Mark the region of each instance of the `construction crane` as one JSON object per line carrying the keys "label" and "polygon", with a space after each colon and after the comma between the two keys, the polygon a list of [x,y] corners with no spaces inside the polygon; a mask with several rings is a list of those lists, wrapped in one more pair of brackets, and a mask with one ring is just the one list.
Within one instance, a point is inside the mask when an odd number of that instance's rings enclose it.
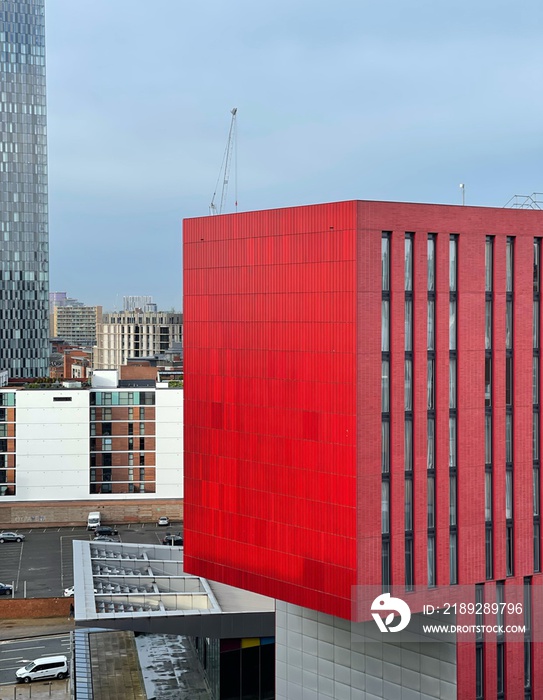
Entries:
{"label": "construction crane", "polygon": [[[220,214],[223,212],[223,208],[225,204],[229,182],[233,151],[235,150],[236,144],[236,122],[237,108],[233,108],[230,112],[232,116],[230,126],[227,142],[211,203],[209,209],[211,215]],[[222,185],[219,204],[217,208],[216,202],[217,192],[222,178]],[[235,207],[237,211],[237,190],[235,195]]]}

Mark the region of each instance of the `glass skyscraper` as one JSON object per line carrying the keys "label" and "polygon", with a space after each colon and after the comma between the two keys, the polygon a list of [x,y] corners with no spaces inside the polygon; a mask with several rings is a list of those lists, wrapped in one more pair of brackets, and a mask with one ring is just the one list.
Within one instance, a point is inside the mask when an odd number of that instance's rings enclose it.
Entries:
{"label": "glass skyscraper", "polygon": [[0,300],[0,369],[7,369],[12,377],[38,377],[48,375],[49,340],[48,325],[48,287],[49,283],[46,109],[45,28],[44,0],[0,0]]}

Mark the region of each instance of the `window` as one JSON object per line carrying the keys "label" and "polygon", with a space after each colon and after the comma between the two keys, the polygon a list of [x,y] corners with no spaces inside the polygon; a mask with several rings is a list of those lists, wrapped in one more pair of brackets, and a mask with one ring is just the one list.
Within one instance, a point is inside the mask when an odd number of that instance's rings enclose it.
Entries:
{"label": "window", "polygon": [[405,587],[408,591],[413,589],[414,578],[413,571],[413,541],[412,536],[408,536],[405,540]]}
{"label": "window", "polygon": [[382,406],[381,408],[382,412],[386,413],[390,411],[389,404],[390,389],[389,386],[389,361],[385,358],[382,362],[382,370],[381,393]]}
{"label": "window", "polygon": [[412,459],[413,459],[412,429],[412,420],[405,420],[405,432],[404,467],[406,472],[412,471],[413,465]]}
{"label": "window", "polygon": [[507,356],[506,359],[506,405],[512,406],[513,398],[513,360],[512,356]]}
{"label": "window", "polygon": [[506,519],[509,520],[513,518],[513,473],[511,469],[507,469],[506,472]]}
{"label": "window", "polygon": [[429,235],[427,243],[427,273],[428,291],[431,292],[435,291],[435,236]]}
{"label": "window", "polygon": [[449,551],[450,559],[449,563],[450,565],[450,584],[453,585],[457,584],[457,535],[456,531],[452,531],[454,532],[450,532],[450,547]]}
{"label": "window", "polygon": [[389,527],[390,519],[389,521],[390,511],[389,480],[382,480],[382,518],[381,522],[382,528],[382,534],[389,534]]}
{"label": "window", "polygon": [[390,257],[390,241],[389,234],[383,234],[382,238],[381,253],[382,284],[382,291],[389,291],[389,273],[390,265],[389,261]]}
{"label": "window", "polygon": [[506,327],[505,331],[506,347],[507,350],[512,350],[513,346],[513,304],[512,300],[506,300]]}
{"label": "window", "polygon": [[492,522],[492,472],[486,470],[485,475],[485,522],[489,523]]}
{"label": "window", "polygon": [[533,348],[538,350],[539,346],[539,334],[540,336],[539,327],[539,301],[534,299],[533,306]]}
{"label": "window", "polygon": [[491,580],[493,576],[493,533],[491,524],[485,527],[485,576],[487,580]]}
{"label": "window", "polygon": [[427,469],[432,471],[435,467],[435,427],[434,418],[430,417],[427,420]]}
{"label": "window", "polygon": [[412,374],[412,359],[405,359],[405,371],[404,394],[404,405],[405,411],[412,411],[413,405],[412,406],[413,397]]}
{"label": "window", "polygon": [[540,292],[540,265],[541,261],[540,254],[540,243],[541,239],[537,238],[534,241],[534,255],[533,278],[533,291],[534,295],[538,295]]}
{"label": "window", "polygon": [[411,478],[405,478],[405,515],[404,524],[406,532],[412,531],[413,527],[413,483]]}
{"label": "window", "polygon": [[140,437],[139,442],[139,447],[140,451],[146,450],[145,449],[145,439],[142,437]]}
{"label": "window", "polygon": [[533,516],[540,516],[540,479],[539,466],[533,468]]}
{"label": "window", "polygon": [[144,435],[145,433],[145,423],[140,423],[139,429],[140,435]]}
{"label": "window", "polygon": [[450,291],[453,292],[457,290],[457,242],[456,237],[451,237],[449,244],[449,275]]}
{"label": "window", "polygon": [[485,406],[491,406],[492,386],[492,361],[490,355],[485,358]]}
{"label": "window", "polygon": [[449,409],[456,409],[456,358],[451,357],[449,361]]}
{"label": "window", "polygon": [[514,552],[513,529],[513,525],[509,523],[506,527],[506,576],[513,576],[514,572]]}
{"label": "window", "polygon": [[406,299],[405,302],[405,352],[411,352],[413,348],[412,345],[412,331],[413,327],[412,308],[412,299]]}
{"label": "window", "polygon": [[449,350],[456,351],[456,300],[450,300],[449,305]]}
{"label": "window", "polygon": [[381,348],[382,352],[389,352],[389,301],[384,299],[382,301],[382,314],[381,337]]}
{"label": "window", "polygon": [[508,236],[506,243],[506,292],[511,293],[513,290],[513,239]]}
{"label": "window", "polygon": [[382,543],[382,585],[384,590],[388,590],[390,583],[390,544],[389,539],[383,538]]}
{"label": "window", "polygon": [[540,552],[541,548],[540,541],[540,523],[536,520],[533,525],[533,538],[534,560],[534,572],[541,572],[540,557]]}
{"label": "window", "polygon": [[382,421],[382,437],[381,446],[382,468],[382,473],[389,473],[389,457],[390,453],[389,444],[389,421]]}
{"label": "window", "polygon": [[435,568],[435,537],[432,533],[432,535],[428,535],[427,552],[428,581],[428,587],[433,587],[436,585]]}
{"label": "window", "polygon": [[435,396],[434,387],[434,360],[429,357],[427,365],[427,410],[434,410],[434,394]]}
{"label": "window", "polygon": [[427,528],[432,530],[435,526],[435,480],[433,476],[428,476],[427,481]]}
{"label": "window", "polygon": [[110,451],[112,448],[112,439],[110,438],[103,438],[102,441],[102,451]]}
{"label": "window", "polygon": [[539,441],[540,443],[539,434],[539,414],[537,411],[533,413],[533,460],[538,462],[539,458]]}
{"label": "window", "polygon": [[492,347],[492,301],[488,300],[485,303],[485,349],[489,351]]}
{"label": "window", "polygon": [[412,234],[406,234],[405,243],[405,291],[412,291],[413,285],[413,241]]}
{"label": "window", "polygon": [[133,423],[128,423],[128,435],[132,436],[134,432],[134,428]]}
{"label": "window", "polygon": [[454,416],[450,416],[449,421],[449,467],[456,467],[456,419]]}
{"label": "window", "polygon": [[486,240],[485,249],[485,292],[492,292],[492,239],[489,235]]}
{"label": "window", "polygon": [[449,525],[454,528],[457,524],[457,507],[456,509],[457,492],[456,475],[449,475],[449,483],[450,491],[449,495],[450,503],[450,514]]}
{"label": "window", "polygon": [[485,464],[489,466],[492,462],[492,417],[490,414],[486,414],[485,417]]}
{"label": "window", "polygon": [[539,363],[538,361],[539,359],[536,355],[533,359],[533,384],[532,388],[533,398],[533,404],[538,406],[539,402]]}
{"label": "window", "polygon": [[435,350],[435,319],[434,312],[435,302],[431,298],[428,302],[428,308],[427,331],[427,349],[431,351]]}
{"label": "window", "polygon": [[510,464],[513,462],[513,437],[512,432],[513,428],[512,423],[512,413],[506,413],[506,456],[506,462]]}

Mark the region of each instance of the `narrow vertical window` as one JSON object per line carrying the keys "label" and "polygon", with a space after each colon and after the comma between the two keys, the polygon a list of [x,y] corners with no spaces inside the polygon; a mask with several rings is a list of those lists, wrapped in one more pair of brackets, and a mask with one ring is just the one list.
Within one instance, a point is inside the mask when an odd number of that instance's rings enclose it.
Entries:
{"label": "narrow vertical window", "polygon": [[434,311],[435,303],[433,299],[428,299],[428,311],[427,334],[427,349],[431,351],[435,350],[435,324]]}
{"label": "narrow vertical window", "polygon": [[381,348],[382,352],[389,352],[389,322],[390,324],[389,305],[390,303],[388,299],[383,299],[382,302],[381,343]]}
{"label": "narrow vertical window", "polygon": [[513,356],[506,356],[506,375],[505,379],[506,387],[505,385],[506,393],[506,406],[512,406],[513,402]]}
{"label": "narrow vertical window", "polygon": [[413,452],[412,429],[412,420],[406,420],[405,423],[405,471],[408,472],[412,471],[413,465]]}
{"label": "narrow vertical window", "polygon": [[457,292],[457,242],[456,237],[451,237],[449,247],[449,274],[450,292]]}
{"label": "narrow vertical window", "polygon": [[390,530],[390,500],[389,485],[389,481],[383,479],[382,484],[382,522],[381,520],[382,528],[382,534],[389,534]]}
{"label": "narrow vertical window", "polygon": [[382,359],[382,372],[381,393],[382,405],[381,409],[383,413],[389,413],[389,396],[390,392],[389,373],[389,359]]}
{"label": "narrow vertical window", "polygon": [[506,326],[505,330],[506,344],[506,350],[512,350],[513,346],[513,300],[506,300]]}
{"label": "narrow vertical window", "polygon": [[540,332],[539,325],[540,327],[539,318],[539,300],[534,300],[533,305],[533,348],[538,350],[539,346],[539,338]]}
{"label": "narrow vertical window", "polygon": [[429,417],[427,421],[427,430],[428,434],[427,439],[427,469],[432,471],[435,467],[435,425],[433,417]]}
{"label": "narrow vertical window", "polygon": [[428,587],[433,587],[436,585],[435,564],[435,535],[429,533],[428,537],[427,548],[427,557],[428,579]]}
{"label": "narrow vertical window", "polygon": [[381,442],[382,448],[382,473],[389,473],[390,467],[390,449],[389,428],[389,424],[388,420],[382,420],[382,438]]}
{"label": "narrow vertical window", "polygon": [[434,385],[434,360],[429,357],[427,365],[427,410],[434,410],[434,398],[435,394]]}
{"label": "narrow vertical window", "polygon": [[412,299],[406,299],[405,302],[405,352],[411,352],[413,348],[412,345],[413,320],[412,315]]}
{"label": "narrow vertical window", "polygon": [[457,466],[456,458],[456,418],[452,416],[449,419],[449,467],[452,468]]}
{"label": "narrow vertical window", "polygon": [[456,358],[450,358],[449,363],[449,409],[456,409]]}
{"label": "narrow vertical window", "polygon": [[413,405],[413,394],[412,371],[412,361],[410,358],[405,360],[404,381],[404,395],[405,411],[412,411]]}
{"label": "narrow vertical window", "polygon": [[449,556],[450,572],[449,570],[450,578],[450,584],[453,585],[457,584],[458,580],[457,575],[457,532],[451,530],[449,540]]}
{"label": "narrow vertical window", "polygon": [[428,288],[428,292],[435,292],[435,238],[433,235],[429,235],[427,243],[427,258]]}
{"label": "narrow vertical window", "polygon": [[390,240],[388,235],[384,234],[382,237],[381,256],[382,276],[382,291],[386,292],[390,291]]}
{"label": "narrow vertical window", "polygon": [[485,417],[485,464],[490,466],[492,463],[492,418],[490,414],[486,414]]}
{"label": "narrow vertical window", "polygon": [[492,520],[492,472],[488,471],[485,474],[485,521],[489,524]]}
{"label": "narrow vertical window", "polygon": [[488,299],[485,303],[485,349],[489,351],[492,347],[492,301]]}
{"label": "narrow vertical window", "polygon": [[490,355],[485,358],[485,406],[489,407],[491,406],[492,388],[492,359]]}
{"label": "narrow vertical window", "polygon": [[428,476],[427,485],[427,525],[428,529],[433,529],[435,526],[435,483],[434,476]]}
{"label": "narrow vertical window", "polygon": [[506,472],[506,520],[511,520],[513,517],[513,471],[508,469]]}
{"label": "narrow vertical window", "polygon": [[533,378],[532,385],[533,405],[535,406],[539,404],[539,369],[538,356],[534,356],[533,365],[532,380]]}
{"label": "narrow vertical window", "polygon": [[456,300],[450,300],[449,305],[449,350],[456,350],[456,322],[457,324],[456,315]]}
{"label": "narrow vertical window", "polygon": [[513,239],[510,237],[508,237],[506,243],[506,292],[513,293]]}
{"label": "narrow vertical window", "polygon": [[450,526],[456,526],[457,524],[456,494],[457,485],[456,480],[456,475],[452,475],[449,477],[450,489],[450,517],[449,522]]}
{"label": "narrow vertical window", "polygon": [[487,237],[485,247],[485,292],[492,292],[493,286],[493,240],[491,237]]}
{"label": "narrow vertical window", "polygon": [[405,241],[405,291],[412,291],[413,287],[413,239],[411,234],[406,234]]}

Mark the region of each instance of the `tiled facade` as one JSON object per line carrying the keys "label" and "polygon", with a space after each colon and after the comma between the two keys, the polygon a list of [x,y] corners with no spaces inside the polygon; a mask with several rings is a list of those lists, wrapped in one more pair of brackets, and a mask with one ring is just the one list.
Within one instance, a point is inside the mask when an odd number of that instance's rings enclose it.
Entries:
{"label": "tiled facade", "polygon": [[347,202],[187,220],[184,227],[186,507],[185,563],[195,573],[354,622],[369,619],[369,606],[352,606],[354,587],[420,594],[412,599],[412,613],[419,613],[425,596],[461,585],[487,603],[523,588],[524,637],[478,637],[456,645],[458,698],[543,698],[543,679],[540,642],[533,639],[532,608],[542,580],[540,523],[541,269],[543,214],[537,211],[374,202]]}
{"label": "tiled facade", "polygon": [[431,644],[422,642],[398,643],[383,640],[373,622],[357,623],[278,601],[276,611],[276,700],[380,700],[455,700],[457,696],[456,673],[456,648],[454,643]]}
{"label": "tiled facade", "polygon": [[47,377],[49,350],[48,301],[49,272],[46,107],[45,31],[44,0],[11,0],[0,3],[0,248],[2,252],[0,262],[0,367],[7,368],[12,377]]}

